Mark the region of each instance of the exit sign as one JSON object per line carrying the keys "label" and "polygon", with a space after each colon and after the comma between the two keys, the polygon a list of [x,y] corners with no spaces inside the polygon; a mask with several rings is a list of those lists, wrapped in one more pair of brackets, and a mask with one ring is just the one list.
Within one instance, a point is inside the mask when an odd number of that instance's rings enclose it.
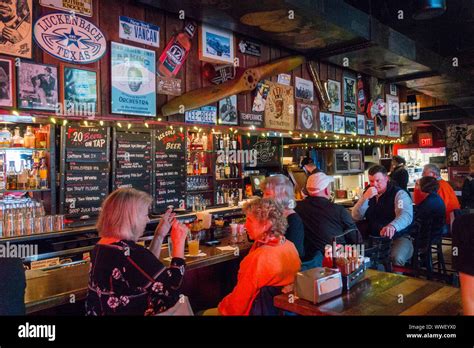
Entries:
{"label": "exit sign", "polygon": [[432,133],[420,133],[419,136],[419,146],[422,147],[432,147],[433,145],[433,140]]}

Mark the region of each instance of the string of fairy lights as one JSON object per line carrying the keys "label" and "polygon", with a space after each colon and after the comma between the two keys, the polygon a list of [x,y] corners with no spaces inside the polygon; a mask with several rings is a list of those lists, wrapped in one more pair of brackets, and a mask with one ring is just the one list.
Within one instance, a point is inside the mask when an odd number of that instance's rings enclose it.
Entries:
{"label": "string of fairy lights", "polygon": [[[146,122],[142,121],[138,123],[125,120],[73,120],[86,127],[92,127],[97,125],[104,126],[111,126],[115,125],[118,129],[129,130],[133,128],[151,128],[156,125],[165,126],[169,129],[179,129],[180,133],[186,129],[197,133],[209,131],[213,134],[219,133],[221,134],[225,133],[250,137],[253,136],[258,136],[263,138],[280,137],[290,138],[296,141],[304,140],[304,143],[288,144],[291,147],[295,146],[306,148],[359,148],[362,146],[387,145],[399,144],[404,142],[404,136],[391,139],[374,137],[365,135],[349,134],[336,134],[325,132],[308,132],[292,131],[284,132],[272,130],[265,130],[259,129],[254,126],[239,126],[231,127],[219,125],[200,125],[198,126],[190,124],[183,125],[171,124],[164,122],[162,118],[158,117]],[[71,120],[50,116],[49,120],[52,124],[66,126]],[[36,119],[32,116],[34,123]]]}

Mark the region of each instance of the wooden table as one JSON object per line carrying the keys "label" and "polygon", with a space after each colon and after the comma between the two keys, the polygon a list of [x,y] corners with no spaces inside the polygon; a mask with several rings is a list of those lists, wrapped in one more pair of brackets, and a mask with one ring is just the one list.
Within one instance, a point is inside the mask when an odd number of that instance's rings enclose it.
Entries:
{"label": "wooden table", "polygon": [[462,315],[462,309],[460,289],[436,282],[390,273],[368,270],[364,278],[349,291],[337,297],[317,305],[302,299],[294,299],[293,303],[289,302],[291,294],[282,294],[274,298],[274,305],[279,309],[292,312],[301,315],[413,315]]}

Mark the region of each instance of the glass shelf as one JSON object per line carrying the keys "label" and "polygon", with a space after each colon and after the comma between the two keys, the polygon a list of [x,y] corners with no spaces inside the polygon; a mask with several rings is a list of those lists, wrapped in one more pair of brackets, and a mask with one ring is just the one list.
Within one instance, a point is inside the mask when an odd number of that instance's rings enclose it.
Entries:
{"label": "glass shelf", "polygon": [[49,151],[49,149],[45,148],[33,148],[15,147],[0,147],[0,151],[37,151]]}

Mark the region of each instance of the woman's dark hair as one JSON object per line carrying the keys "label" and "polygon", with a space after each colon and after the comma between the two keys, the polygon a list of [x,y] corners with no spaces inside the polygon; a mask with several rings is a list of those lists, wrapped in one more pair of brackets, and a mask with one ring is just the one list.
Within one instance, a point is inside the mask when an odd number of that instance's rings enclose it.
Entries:
{"label": "woman's dark hair", "polygon": [[384,166],[378,165],[373,165],[368,171],[368,173],[371,177],[372,176],[378,173],[382,173],[383,175],[387,175],[387,170]]}
{"label": "woman's dark hair", "polygon": [[422,177],[419,182],[421,191],[425,193],[430,193],[437,192],[439,189],[439,184],[437,179],[433,177]]}
{"label": "woman's dark hair", "polygon": [[396,162],[397,164],[401,164],[405,165],[406,164],[406,160],[401,156],[396,155],[392,157],[392,160]]}

